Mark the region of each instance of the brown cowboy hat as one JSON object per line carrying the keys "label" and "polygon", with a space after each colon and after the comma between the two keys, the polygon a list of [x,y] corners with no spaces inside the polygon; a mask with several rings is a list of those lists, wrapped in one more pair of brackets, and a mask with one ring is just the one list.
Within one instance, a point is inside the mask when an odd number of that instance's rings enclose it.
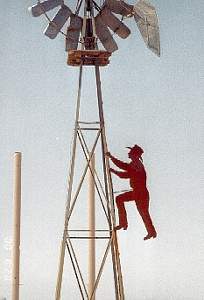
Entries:
{"label": "brown cowboy hat", "polygon": [[133,152],[133,153],[140,156],[144,153],[143,149],[139,146],[135,144],[133,147],[125,147],[129,149]]}

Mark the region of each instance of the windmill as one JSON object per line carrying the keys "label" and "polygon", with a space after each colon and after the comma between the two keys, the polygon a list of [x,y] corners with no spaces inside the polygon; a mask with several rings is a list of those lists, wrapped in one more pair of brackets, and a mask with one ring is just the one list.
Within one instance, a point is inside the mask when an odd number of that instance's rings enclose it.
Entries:
{"label": "windmill", "polygon": [[[43,2],[39,1],[29,9],[34,17],[44,15],[48,21],[44,34],[51,39],[55,39],[59,33],[65,37],[65,49],[68,53],[67,65],[79,67],[79,74],[75,121],[68,185],[67,202],[65,211],[64,228],[61,246],[55,299],[59,300],[61,296],[65,254],[68,253],[76,281],[80,299],[94,300],[99,289],[101,279],[108,256],[110,256],[112,267],[112,273],[115,299],[120,300],[125,299],[117,235],[115,229],[115,217],[114,196],[111,176],[109,169],[109,161],[105,154],[108,150],[106,138],[100,75],[100,68],[109,64],[111,54],[119,49],[113,35],[117,35],[124,40],[132,33],[125,23],[125,18],[133,18],[147,47],[160,57],[160,47],[158,21],[155,8],[145,0],[139,0],[135,5],[131,5],[121,0],[106,0],[99,4],[94,0],[78,0],[73,11],[63,0],[48,0]],[[87,121],[81,119],[81,97],[83,70],[84,66],[92,66],[95,72],[97,107],[96,119]],[[78,203],[84,202],[84,196],[78,201],[88,172],[89,174],[89,202],[91,212],[89,216],[90,222],[82,228],[71,228],[73,215],[79,210]],[[77,255],[77,243],[73,247],[73,241],[86,240],[89,244],[90,266],[89,270],[88,285]],[[101,240],[107,241],[100,259],[96,262],[95,251],[96,243]],[[99,230],[95,223],[96,213],[100,210],[104,215],[104,223]],[[49,11],[59,9],[53,19],[49,15]],[[100,156],[100,162],[94,165],[94,156]],[[81,172],[81,177],[75,173],[78,168]],[[88,136],[93,135],[90,144]],[[81,217],[79,213],[75,226]],[[79,151],[84,155],[80,157]],[[95,205],[97,197],[98,206]],[[85,213],[81,211],[81,216]]]}

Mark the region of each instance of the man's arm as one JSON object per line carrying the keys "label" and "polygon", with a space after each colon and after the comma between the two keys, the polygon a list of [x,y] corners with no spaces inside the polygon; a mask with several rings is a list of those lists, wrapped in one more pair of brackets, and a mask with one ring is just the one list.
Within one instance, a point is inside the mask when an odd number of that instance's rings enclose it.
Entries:
{"label": "man's arm", "polygon": [[121,169],[126,170],[126,172],[129,168],[129,164],[122,161],[116,158],[112,155],[110,154],[112,153],[108,152],[106,154],[112,161],[115,165]]}
{"label": "man's arm", "polygon": [[127,172],[123,172],[117,171],[111,168],[110,167],[110,171],[116,175],[121,178],[130,178],[129,173]]}

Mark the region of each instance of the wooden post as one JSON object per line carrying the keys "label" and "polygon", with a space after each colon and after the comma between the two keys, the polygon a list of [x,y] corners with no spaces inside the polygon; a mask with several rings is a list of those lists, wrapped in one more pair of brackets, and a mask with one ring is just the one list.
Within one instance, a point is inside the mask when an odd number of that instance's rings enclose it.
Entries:
{"label": "wooden post", "polygon": [[91,298],[91,296],[93,292],[95,281],[95,229],[95,186],[94,179],[95,161],[94,153],[93,155],[90,163],[88,186],[88,198],[89,196],[88,203],[88,211],[89,217],[88,215],[89,225],[89,250],[88,271],[88,291],[89,299],[94,300],[95,300],[95,292]]}
{"label": "wooden post", "polygon": [[20,258],[20,229],[21,207],[21,153],[19,152],[15,152],[14,155],[14,172],[13,179],[14,177],[13,190],[13,236],[12,257],[12,300],[19,300],[19,280]]}

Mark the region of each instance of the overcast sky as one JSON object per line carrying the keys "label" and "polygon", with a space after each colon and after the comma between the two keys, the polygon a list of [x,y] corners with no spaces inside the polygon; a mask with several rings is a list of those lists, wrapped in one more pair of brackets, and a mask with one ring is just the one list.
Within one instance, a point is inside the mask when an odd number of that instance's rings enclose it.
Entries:
{"label": "overcast sky", "polygon": [[[151,2],[156,7],[159,19],[161,40],[161,58],[157,57],[145,47],[133,19],[126,22],[133,34],[126,40],[116,39],[120,49],[112,55],[110,66],[101,69],[106,130],[109,150],[123,160],[128,160],[126,146],[138,144],[144,148],[144,161],[148,176],[148,186],[151,197],[150,211],[158,233],[158,238],[144,242],[145,229],[133,203],[127,203],[129,230],[118,232],[126,300],[203,300],[204,290],[203,282],[204,272],[204,242],[203,167],[204,163],[203,152],[204,42],[204,2],[200,0],[167,1],[155,0]],[[11,285],[10,267],[12,231],[12,165],[13,153],[20,150],[23,154],[22,169],[22,229],[21,252],[21,300],[54,299],[54,295],[60,245],[63,229],[67,178],[73,129],[78,75],[78,68],[67,67],[63,36],[58,36],[53,42],[42,34],[47,22],[43,17],[33,19],[26,9],[36,1],[1,1],[0,19],[1,33],[0,60],[0,104],[0,137],[1,143],[0,154],[0,297],[10,299]],[[95,85],[93,68],[86,68],[84,75],[82,98],[85,105],[86,119],[90,119],[95,99]],[[63,284],[62,299],[79,299],[76,286],[72,279],[68,259],[66,259],[65,280]],[[107,288],[111,275],[111,266],[104,277],[99,295],[105,300],[113,299]],[[123,181],[114,177],[114,190],[128,189],[128,181]],[[79,208],[82,217],[87,210],[85,201]],[[85,250],[83,243],[76,245],[78,252]]]}

